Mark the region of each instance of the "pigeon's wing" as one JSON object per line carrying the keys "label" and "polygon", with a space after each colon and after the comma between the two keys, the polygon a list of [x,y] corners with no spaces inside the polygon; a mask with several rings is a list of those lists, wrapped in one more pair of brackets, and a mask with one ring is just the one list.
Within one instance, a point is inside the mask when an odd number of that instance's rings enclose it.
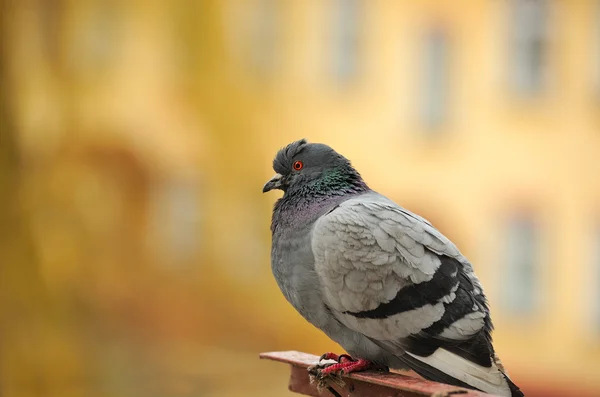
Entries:
{"label": "pigeon's wing", "polygon": [[382,196],[373,193],[348,200],[320,218],[313,228],[312,248],[315,258],[315,269],[320,279],[323,298],[333,314],[345,326],[368,337],[381,346],[399,356],[415,371],[430,379],[462,385],[467,384],[481,390],[506,394],[508,387],[506,378],[495,361],[490,334],[492,327],[483,291],[469,263],[452,243],[427,221],[404,209]]}

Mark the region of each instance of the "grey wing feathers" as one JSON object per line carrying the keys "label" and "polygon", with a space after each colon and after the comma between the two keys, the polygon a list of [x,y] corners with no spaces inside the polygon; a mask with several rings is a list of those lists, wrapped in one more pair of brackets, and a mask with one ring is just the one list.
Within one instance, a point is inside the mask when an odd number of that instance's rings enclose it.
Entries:
{"label": "grey wing feathers", "polygon": [[[472,271],[468,263],[453,244],[427,221],[403,209],[384,197],[374,193],[344,202],[328,214],[317,221],[313,230],[312,246],[315,259],[315,269],[321,281],[324,299],[333,312],[343,324],[374,339],[395,341],[422,332],[441,320],[454,319],[446,313],[446,307],[455,300],[461,279],[471,280],[467,274]],[[482,327],[482,321],[476,318],[453,324],[459,338],[463,328],[466,335]],[[473,311],[474,303],[469,302],[469,312]],[[450,327],[448,323],[438,334]],[[452,336],[449,330],[445,336]]]}
{"label": "grey wing feathers", "polygon": [[311,244],[324,303],[341,324],[363,335],[426,378],[456,385],[470,387],[496,394],[518,396],[523,395],[496,363],[491,337],[492,325],[485,297],[471,266],[454,245],[428,222],[404,209],[377,193],[369,193],[344,202],[316,222],[313,229]]}

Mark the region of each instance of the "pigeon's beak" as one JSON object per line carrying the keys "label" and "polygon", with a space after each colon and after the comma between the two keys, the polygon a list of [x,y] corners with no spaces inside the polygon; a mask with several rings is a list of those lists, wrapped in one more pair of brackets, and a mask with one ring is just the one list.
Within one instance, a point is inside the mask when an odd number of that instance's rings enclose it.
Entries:
{"label": "pigeon's beak", "polygon": [[282,180],[283,176],[281,174],[277,173],[264,185],[263,189],[263,193],[265,193],[274,189],[281,189],[282,185]]}

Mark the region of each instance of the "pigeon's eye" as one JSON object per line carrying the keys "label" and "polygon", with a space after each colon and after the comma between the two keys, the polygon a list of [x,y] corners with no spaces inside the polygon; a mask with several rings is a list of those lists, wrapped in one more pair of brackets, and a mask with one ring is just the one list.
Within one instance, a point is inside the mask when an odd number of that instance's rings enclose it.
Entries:
{"label": "pigeon's eye", "polygon": [[295,161],[293,164],[293,169],[297,171],[301,170],[303,167],[303,162],[301,161]]}

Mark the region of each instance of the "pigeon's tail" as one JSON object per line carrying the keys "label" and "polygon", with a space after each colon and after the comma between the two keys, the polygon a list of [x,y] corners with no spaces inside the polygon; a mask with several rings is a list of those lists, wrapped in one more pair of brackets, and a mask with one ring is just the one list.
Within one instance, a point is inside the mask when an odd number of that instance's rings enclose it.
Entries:
{"label": "pigeon's tail", "polygon": [[502,365],[493,361],[491,367],[484,367],[445,349],[439,348],[432,354],[425,357],[407,352],[401,359],[412,369],[417,373],[427,379],[435,381],[467,388],[474,389],[501,396],[514,397],[524,397],[524,395],[502,370]]}
{"label": "pigeon's tail", "polygon": [[523,393],[515,383],[513,383],[507,375],[504,375],[509,386],[509,388],[511,392],[511,397],[524,397],[524,395]]}

